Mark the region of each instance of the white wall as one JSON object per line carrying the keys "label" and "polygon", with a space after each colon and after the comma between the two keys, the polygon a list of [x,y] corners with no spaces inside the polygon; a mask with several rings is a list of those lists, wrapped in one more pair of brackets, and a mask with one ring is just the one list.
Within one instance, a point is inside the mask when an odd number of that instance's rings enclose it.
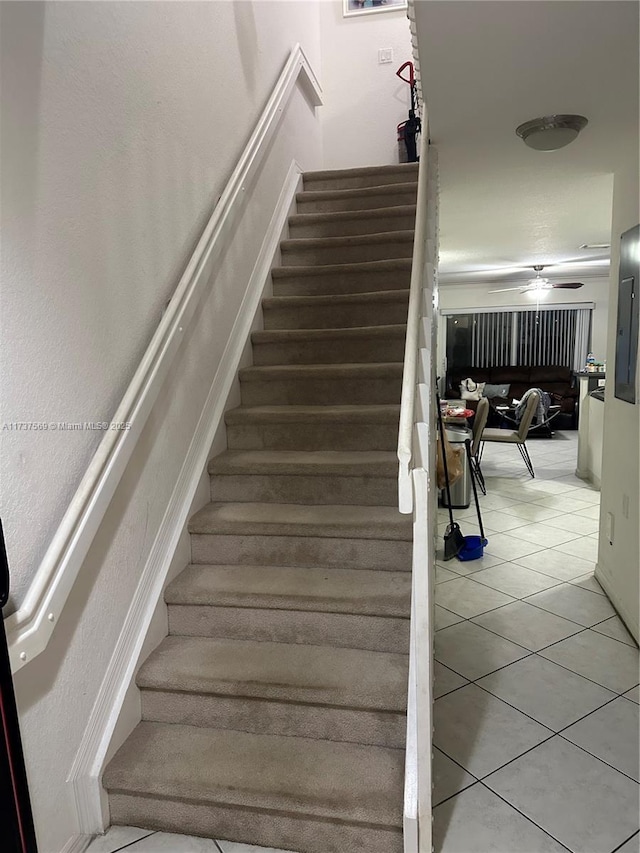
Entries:
{"label": "white wall", "polygon": [[[343,18],[341,0],[325,0],[321,3],[322,79],[325,101],[323,112],[324,163],[327,169],[399,163],[396,126],[407,118],[410,101],[410,87],[396,77],[395,72],[404,62],[412,59],[410,29],[405,9]],[[378,48],[393,48],[393,63],[378,64]]]}
{"label": "white wall", "polygon": [[603,438],[604,416],[604,406],[602,402],[595,398],[587,397],[588,416],[587,465],[587,470],[589,479],[596,487],[600,487],[602,476],[602,460]]}
{"label": "white wall", "polygon": [[[582,278],[584,286],[577,291],[563,290],[553,290],[544,298],[544,304],[593,303],[592,328],[592,349],[597,360],[604,362],[607,350],[607,338],[609,303],[609,278],[594,278]],[[529,296],[521,295],[517,292],[497,293],[489,293],[490,290],[515,286],[521,282],[486,285],[472,284],[440,284],[439,293],[439,310],[461,310],[477,308],[516,306],[528,307],[532,304]],[[444,372],[444,323],[441,315],[439,325],[438,348],[438,372]]]}
{"label": "white wall", "polygon": [[[110,420],[191,251],[294,44],[299,40],[316,68],[319,58],[319,20],[317,3],[243,3],[168,3],[2,4],[3,96],[8,111],[3,116],[3,336],[4,340],[3,415],[4,421]],[[250,182],[231,245],[213,273],[210,295],[200,305],[98,533],[47,650],[15,676],[40,853],[58,853],[79,826],[67,778],[129,606],[177,478],[291,160],[295,157],[306,170],[321,167],[320,121],[301,89],[297,88],[258,175]],[[15,586],[14,601],[19,602],[94,450],[96,434],[7,434],[3,455],[4,519]]]}
{"label": "white wall", "polygon": [[[299,39],[316,68],[320,59],[318,3],[242,2],[232,3],[2,3],[2,280],[2,340],[8,342],[1,382],[2,422],[109,421],[157,324],[189,256],[292,47]],[[12,608],[20,602],[101,436],[97,432],[4,432],[0,474],[3,485],[2,512],[13,579]]]}
{"label": "white wall", "polygon": [[[613,380],[606,383],[601,489],[600,539],[596,573],[636,641],[640,641],[640,527],[640,366],[636,376],[636,405],[615,398]],[[630,142],[630,156],[628,165],[616,173],[614,184],[611,285],[609,309],[609,329],[607,362],[613,368],[615,360],[619,250],[621,234],[638,224],[640,217],[638,193],[639,179],[637,154],[638,150],[638,135]],[[614,515],[614,541],[611,545],[604,534],[608,512]]]}
{"label": "white wall", "polygon": [[[579,416],[578,445],[576,475],[592,483],[599,489],[601,485],[604,419],[604,404],[602,400],[590,396],[587,391],[588,383],[587,379],[580,379],[579,384]],[[598,381],[604,383],[604,379]]]}

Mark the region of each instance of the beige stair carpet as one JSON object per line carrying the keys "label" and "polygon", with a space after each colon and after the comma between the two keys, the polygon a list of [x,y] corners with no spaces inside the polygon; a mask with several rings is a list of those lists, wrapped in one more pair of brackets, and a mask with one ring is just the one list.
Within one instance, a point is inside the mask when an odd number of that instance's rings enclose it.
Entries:
{"label": "beige stair carpet", "polygon": [[273,270],[273,296],[263,300],[264,330],[253,333],[253,366],[239,371],[242,405],[226,414],[228,450],[210,461],[211,502],[190,519],[191,563],[166,589],[170,634],[142,665],[136,680],[142,697],[142,721],[104,772],[112,822],[308,853],[401,853],[412,543],[411,519],[398,514],[396,447],[416,196],[417,166],[405,165],[306,174],[282,249],[282,266]]}

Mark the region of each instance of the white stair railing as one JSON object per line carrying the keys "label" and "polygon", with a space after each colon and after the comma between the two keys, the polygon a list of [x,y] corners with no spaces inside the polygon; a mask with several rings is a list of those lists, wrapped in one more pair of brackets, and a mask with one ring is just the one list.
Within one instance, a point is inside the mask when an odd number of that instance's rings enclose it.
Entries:
{"label": "white stair railing", "polygon": [[421,141],[417,204],[398,442],[399,477],[399,510],[404,513],[413,513],[413,544],[410,655],[408,695],[404,809],[404,853],[430,853],[432,846],[431,800],[432,796],[432,700],[434,539],[436,512],[436,491],[432,482],[435,470],[434,397],[435,393],[432,356],[435,351],[435,301],[437,297],[437,159],[435,149],[428,144],[427,118],[423,107],[423,131]]}

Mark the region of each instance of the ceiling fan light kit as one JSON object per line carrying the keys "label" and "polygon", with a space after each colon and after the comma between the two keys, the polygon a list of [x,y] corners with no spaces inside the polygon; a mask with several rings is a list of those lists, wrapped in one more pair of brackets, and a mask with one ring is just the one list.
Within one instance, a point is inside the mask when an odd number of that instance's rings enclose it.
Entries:
{"label": "ceiling fan light kit", "polygon": [[578,135],[581,130],[588,124],[588,120],[584,116],[567,114],[540,117],[526,122],[517,127],[516,133],[525,143],[530,148],[540,151],[551,151],[560,149],[571,143]]}
{"label": "ceiling fan light kit", "polygon": [[537,298],[551,290],[556,289],[578,289],[584,285],[580,282],[551,283],[548,278],[543,278],[540,274],[544,268],[544,265],[536,264],[531,268],[536,272],[536,276],[523,286],[504,288],[489,291],[489,293],[494,293],[514,291],[531,294]]}

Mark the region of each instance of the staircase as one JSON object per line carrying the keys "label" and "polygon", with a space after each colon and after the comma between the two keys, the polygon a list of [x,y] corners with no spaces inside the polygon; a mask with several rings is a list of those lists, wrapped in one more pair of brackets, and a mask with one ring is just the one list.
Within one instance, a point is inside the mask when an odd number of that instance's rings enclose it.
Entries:
{"label": "staircase", "polygon": [[211,501],[189,521],[193,562],[166,589],[170,634],[141,667],[137,680],[142,699],[142,720],[107,768],[103,781],[109,795],[111,822],[308,853],[401,853],[410,599],[412,520],[397,512],[397,434],[416,197],[416,165],[306,173],[288,238],[281,243],[282,266],[273,270],[274,296],[263,301],[264,330],[253,334],[253,366],[240,371],[242,405],[226,414],[228,450],[210,461]]}

